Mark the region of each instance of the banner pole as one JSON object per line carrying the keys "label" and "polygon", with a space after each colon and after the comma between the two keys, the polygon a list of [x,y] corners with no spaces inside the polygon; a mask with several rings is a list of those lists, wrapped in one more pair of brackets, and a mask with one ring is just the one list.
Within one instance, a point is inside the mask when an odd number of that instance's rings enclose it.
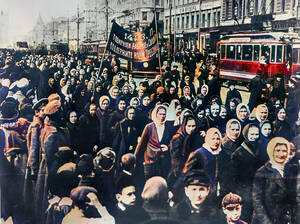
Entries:
{"label": "banner pole", "polygon": [[106,45],[104,51],[102,55],[99,69],[98,73],[96,77],[96,80],[94,84],[93,92],[91,101],[93,100],[96,87],[96,84],[99,78],[100,73],[102,68],[104,57],[106,53],[108,44],[109,37],[106,41]]}
{"label": "banner pole", "polygon": [[157,38],[158,52],[158,59],[159,65],[160,75],[162,75],[161,64],[160,50],[159,41],[159,35],[157,25],[156,10],[156,4],[155,2],[154,14],[155,22],[155,26]]}

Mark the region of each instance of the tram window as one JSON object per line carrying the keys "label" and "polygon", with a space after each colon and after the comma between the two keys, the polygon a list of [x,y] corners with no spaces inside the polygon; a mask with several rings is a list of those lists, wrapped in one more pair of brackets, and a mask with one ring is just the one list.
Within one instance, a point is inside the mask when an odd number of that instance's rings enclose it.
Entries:
{"label": "tram window", "polygon": [[225,57],[225,45],[221,45],[221,59],[224,59]]}
{"label": "tram window", "polygon": [[242,46],[243,50],[242,55],[242,59],[245,60],[252,61],[252,52],[253,46],[251,45],[244,45]]}
{"label": "tram window", "polygon": [[252,60],[257,61],[259,61],[259,56],[260,46],[258,45],[254,45],[254,59]]}
{"label": "tram window", "polygon": [[270,59],[270,46],[268,45],[261,45],[261,56],[263,59],[263,56],[268,63]]}
{"label": "tram window", "polygon": [[282,45],[277,45],[277,53],[276,62],[282,62]]}
{"label": "tram window", "polygon": [[298,62],[298,53],[299,49],[295,49],[295,47],[292,51],[292,63],[295,64]]}
{"label": "tram window", "polygon": [[241,45],[237,45],[236,48],[236,60],[241,60]]}
{"label": "tram window", "polygon": [[227,45],[227,54],[226,58],[229,59],[235,59],[235,45]]}
{"label": "tram window", "polygon": [[276,54],[275,50],[276,46],[274,45],[272,45],[271,58],[271,62],[275,62],[275,52]]}

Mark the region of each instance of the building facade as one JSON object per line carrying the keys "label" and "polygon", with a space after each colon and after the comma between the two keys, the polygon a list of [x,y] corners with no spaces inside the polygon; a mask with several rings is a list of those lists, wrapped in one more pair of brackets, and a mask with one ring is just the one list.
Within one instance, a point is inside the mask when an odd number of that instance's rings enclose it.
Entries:
{"label": "building facade", "polygon": [[9,17],[8,13],[3,10],[0,9],[0,48],[6,46],[8,42],[8,33]]}

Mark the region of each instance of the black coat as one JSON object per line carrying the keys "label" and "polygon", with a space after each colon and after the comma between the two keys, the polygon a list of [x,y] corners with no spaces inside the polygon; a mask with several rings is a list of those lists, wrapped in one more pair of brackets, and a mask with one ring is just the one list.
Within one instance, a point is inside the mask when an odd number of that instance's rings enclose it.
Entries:
{"label": "black coat", "polygon": [[289,94],[287,99],[286,108],[287,117],[289,118],[289,123],[292,125],[297,121],[298,115],[297,111],[298,112],[300,108],[300,81],[298,81],[294,88],[289,91]]}
{"label": "black coat", "polygon": [[79,119],[80,139],[80,152],[79,154],[89,153],[93,154],[93,148],[95,145],[99,145],[99,135],[100,131],[99,124],[99,120],[97,116],[93,116],[93,117],[88,113],[86,112],[85,114],[81,115]]}
{"label": "black coat", "polygon": [[271,163],[267,163],[257,171],[254,179],[253,188],[253,203],[254,211],[252,223],[257,224],[270,224],[268,223],[277,224],[283,224],[288,223],[290,217],[287,213],[288,207],[287,194],[287,190],[283,178],[277,170],[272,167]]}
{"label": "black coat", "polygon": [[294,134],[293,130],[291,126],[288,122],[287,120],[282,121],[278,120],[277,119],[274,123],[274,131],[273,133],[275,137],[282,137],[290,141],[294,138]]}
{"label": "black coat", "polygon": [[109,125],[110,113],[112,112],[108,111],[110,110],[104,111],[99,108],[98,108],[96,112],[99,122],[99,140],[100,148],[109,147],[112,145],[112,130],[110,126]]}
{"label": "black coat", "polygon": [[192,207],[188,198],[186,196],[183,200],[172,208],[171,207],[170,213],[171,217],[174,217],[175,219],[180,221],[180,223],[193,224],[203,224],[220,223],[220,210],[216,209],[217,208],[212,207],[208,201],[208,197],[202,204],[199,213],[195,212]]}
{"label": "black coat", "polygon": [[249,89],[250,93],[249,103],[248,104],[250,111],[252,111],[254,107],[255,107],[260,103],[261,99],[261,97],[262,89],[265,88],[265,84],[264,83],[259,77],[260,76],[257,76],[251,80]]}

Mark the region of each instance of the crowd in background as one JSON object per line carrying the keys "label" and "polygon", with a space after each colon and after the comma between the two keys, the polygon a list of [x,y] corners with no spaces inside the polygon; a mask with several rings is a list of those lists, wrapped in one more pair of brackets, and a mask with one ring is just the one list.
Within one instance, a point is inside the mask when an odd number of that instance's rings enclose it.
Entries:
{"label": "crowd in background", "polygon": [[196,57],[194,53],[185,53],[175,60],[181,64],[173,62],[152,80],[144,78],[139,81],[131,74],[120,70],[120,59],[111,55],[105,56],[102,63],[98,60],[80,60],[74,55],[26,55],[17,59],[11,53],[3,51],[0,55],[1,114],[0,121],[1,152],[0,157],[1,217],[5,220],[11,217],[14,223],[64,224],[71,223],[239,223],[268,223],[279,224],[300,222],[300,112],[300,74],[291,76],[287,85],[281,76],[265,80],[258,74],[249,84],[250,96],[246,103],[234,82],[228,81],[225,101],[221,97],[221,82],[219,78],[216,61],[208,56]]}

